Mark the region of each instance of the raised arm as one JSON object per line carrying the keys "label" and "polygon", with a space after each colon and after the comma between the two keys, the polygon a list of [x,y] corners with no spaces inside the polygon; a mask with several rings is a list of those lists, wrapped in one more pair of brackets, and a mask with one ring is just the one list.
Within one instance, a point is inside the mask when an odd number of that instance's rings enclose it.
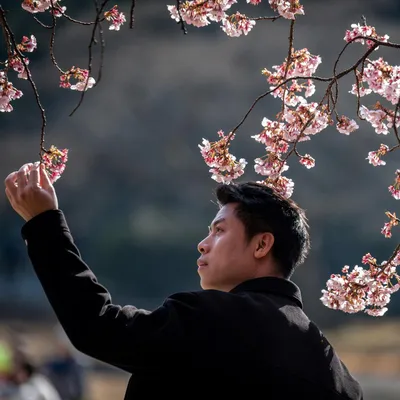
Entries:
{"label": "raised arm", "polygon": [[98,283],[96,277],[82,259],[78,249],[75,244],[62,211],[58,209],[57,198],[44,170],[27,166],[6,178],[6,192],[13,208],[27,221],[22,230],[30,259],[50,303],[56,315],[73,345],[83,353],[132,373],[147,370],[162,369],[172,363],[185,361],[191,355],[196,334],[193,321],[199,321],[198,298],[197,293],[182,293],[170,297],[158,308],[152,312],[129,306],[122,307],[112,304],[111,296],[105,287]]}

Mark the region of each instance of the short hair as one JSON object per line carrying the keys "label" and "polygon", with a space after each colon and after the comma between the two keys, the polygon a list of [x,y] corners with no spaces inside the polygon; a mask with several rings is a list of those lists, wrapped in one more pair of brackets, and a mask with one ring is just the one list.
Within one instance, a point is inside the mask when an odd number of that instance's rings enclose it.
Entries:
{"label": "short hair", "polygon": [[308,231],[308,225],[305,213],[293,200],[283,197],[273,189],[263,184],[254,182],[221,184],[215,189],[219,207],[236,202],[235,213],[244,226],[248,242],[258,233],[269,232],[274,235],[274,243],[272,249],[272,253],[283,275],[288,278],[292,275],[295,269],[305,261],[310,248],[310,239]]}

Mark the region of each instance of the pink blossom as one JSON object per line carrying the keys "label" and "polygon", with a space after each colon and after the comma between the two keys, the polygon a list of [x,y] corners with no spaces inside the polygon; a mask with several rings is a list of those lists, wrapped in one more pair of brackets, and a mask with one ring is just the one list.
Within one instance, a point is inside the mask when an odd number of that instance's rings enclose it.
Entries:
{"label": "pink blossom", "polygon": [[264,144],[267,152],[271,152],[279,154],[288,152],[289,146],[288,142],[283,139],[284,134],[286,129],[285,124],[276,121],[272,121],[264,117],[262,121],[262,126],[264,127],[263,131],[259,134],[251,136],[253,138],[258,142]]}
{"label": "pink blossom", "polygon": [[[286,80],[293,77],[305,77],[312,76],[315,72],[321,62],[320,56],[311,55],[307,48],[304,48],[296,51],[293,51],[290,58],[290,62],[286,76]],[[288,59],[286,57],[285,60],[281,65],[276,65],[272,67],[276,72],[273,73],[266,69],[262,69],[262,74],[267,77],[269,83],[275,86],[282,82],[285,75],[286,67]],[[310,81],[309,84],[313,84]]]}
{"label": "pink blossom", "polygon": [[294,189],[294,182],[290,179],[284,176],[281,175],[274,179],[268,178],[262,181],[258,181],[257,183],[263,184],[275,190],[277,193],[286,198],[290,198],[292,196]]}
{"label": "pink blossom", "polygon": [[368,315],[372,316],[376,316],[376,317],[384,315],[388,309],[387,307],[382,307],[384,308],[378,308],[368,309],[365,311]]}
{"label": "pink blossom", "polygon": [[383,229],[382,227],[381,232],[385,237],[386,238],[391,238],[392,236],[392,234],[391,229],[399,224],[400,220],[397,218],[395,213],[386,212],[385,214],[389,217],[389,222],[385,223]]}
{"label": "pink blossom", "polygon": [[358,86],[358,91],[357,88],[357,84],[353,84],[352,86],[352,90],[348,92],[355,95],[358,95],[358,93],[360,97],[362,97],[371,93],[372,93],[372,89],[368,89],[362,86],[362,84],[361,82]]}
{"label": "pink blossom", "polygon": [[[357,24],[352,24],[351,26],[352,30],[347,30],[344,39],[346,42],[350,42],[357,37],[360,36],[367,38],[368,37],[373,38],[382,42],[387,42],[389,35],[379,36],[376,32],[374,27],[370,26],[363,25]],[[374,46],[375,42],[370,40],[365,40],[360,38],[353,41],[363,44],[366,42],[368,49]]]}
{"label": "pink blossom", "polygon": [[17,45],[18,50],[22,52],[33,52],[37,47],[37,41],[34,35],[31,35],[29,39],[27,36],[23,36],[21,43]]}
{"label": "pink blossom", "polygon": [[20,98],[24,94],[19,90],[13,86],[12,82],[8,81],[7,77],[4,71],[0,70],[0,112],[10,112],[14,109],[10,103],[12,101]]}
{"label": "pink blossom", "polygon": [[355,121],[345,116],[342,116],[339,120],[336,126],[337,130],[341,133],[348,135],[358,129],[359,127]]}
{"label": "pink blossom", "polygon": [[363,263],[374,262],[369,264],[369,271],[356,265],[350,273],[349,267],[345,266],[342,271],[344,275],[333,274],[326,284],[327,289],[322,290],[323,296],[320,298],[324,305],[330,308],[343,311],[347,313],[355,313],[363,311],[370,315],[377,316],[383,315],[387,310],[386,305],[390,302],[391,294],[399,289],[399,284],[391,285],[391,279],[397,279],[396,269],[392,267],[385,267],[385,262],[380,266],[375,265],[376,260],[371,257],[369,253],[363,257]]}
{"label": "pink blossom", "polygon": [[369,110],[366,106],[361,106],[359,112],[361,118],[367,120],[372,126],[377,134],[382,134],[387,135],[389,132],[387,122],[386,124],[387,115],[384,111],[380,109],[374,110]]}
{"label": "pink blossom", "polygon": [[211,178],[218,182],[228,184],[233,180],[243,175],[245,166],[247,165],[247,161],[242,158],[238,161],[236,161],[236,157],[229,153],[229,149],[230,141],[234,139],[234,135],[228,136],[230,135],[225,136],[223,131],[219,131],[218,134],[220,138],[218,141],[210,143],[207,139],[203,139],[202,145],[199,145],[200,151],[203,158],[207,165],[212,168],[208,171],[212,174]]}
{"label": "pink blossom", "polygon": [[[95,83],[95,79],[93,77],[89,77],[89,71],[85,69],[81,69],[73,66],[72,68],[64,73],[60,77],[60,87],[65,88],[69,88],[72,90],[83,91],[89,89],[93,87]],[[70,80],[71,77],[77,80],[77,84],[71,85]]]}
{"label": "pink blossom", "polygon": [[392,225],[389,223],[385,223],[383,228],[382,228],[381,232],[385,237],[386,238],[391,238],[392,234],[391,231]]}
{"label": "pink blossom", "polygon": [[382,59],[384,58],[380,58],[376,60],[368,62],[363,71],[362,77],[362,81],[367,83],[369,87],[369,90],[383,97],[389,101],[394,105],[396,105],[400,96],[400,66],[392,66]]}
{"label": "pink blossom", "polygon": [[226,18],[226,12],[233,4],[237,3],[237,0],[210,0],[206,1],[202,0],[194,0],[192,1],[186,1],[181,4],[179,11],[179,14],[175,5],[168,5],[167,8],[171,15],[171,18],[178,22],[180,21],[180,15],[185,23],[198,27],[202,27],[210,24],[210,21],[219,22]]}
{"label": "pink blossom", "polygon": [[389,148],[386,144],[381,144],[379,149],[376,151],[372,151],[368,153],[368,157],[365,159],[368,159],[370,164],[374,166],[381,166],[386,165],[386,161],[381,160],[381,157],[385,155],[388,152]]}
{"label": "pink blossom", "polygon": [[228,36],[235,37],[241,36],[242,34],[247,35],[257,22],[248,18],[244,15],[238,12],[232,15],[228,16],[222,20],[222,24],[221,28]]}
{"label": "pink blossom", "polygon": [[302,157],[300,157],[299,162],[303,165],[308,169],[309,169],[315,166],[315,159],[308,154],[304,154],[306,155]]}
{"label": "pink blossom", "polygon": [[[7,64],[15,71],[18,72],[18,77],[22,79],[26,79],[28,78],[28,74],[22,61],[20,57],[16,54],[15,54],[11,57],[10,57]],[[26,65],[29,65],[29,59],[25,57],[24,56],[24,61]]]}
{"label": "pink blossom", "polygon": [[290,168],[286,163],[286,162],[281,160],[277,154],[273,153],[269,153],[266,159],[257,158],[253,161],[255,161],[255,172],[261,175],[267,176],[272,179],[276,178],[284,172]]}
{"label": "pink blossom", "polygon": [[261,0],[247,0],[247,3],[249,3],[253,5],[257,5],[261,3]]}
{"label": "pink blossom", "polygon": [[23,0],[23,2],[21,5],[23,9],[31,13],[34,13],[43,12],[51,8],[51,7],[53,3],[54,10],[54,14],[58,17],[57,12],[61,13],[65,12],[66,8],[67,7],[62,7],[57,3],[61,0]]}
{"label": "pink blossom", "polygon": [[53,10],[50,10],[50,13],[54,14],[54,16],[60,18],[65,12],[67,7],[63,6],[62,7],[57,4],[57,8],[56,6]]}
{"label": "pink blossom", "polygon": [[397,169],[396,172],[396,176],[395,181],[393,185],[389,186],[389,191],[396,200],[400,200],[400,169]]}
{"label": "pink blossom", "polygon": [[[362,263],[365,264],[371,264],[375,265],[377,261],[369,252],[362,257]],[[346,272],[348,271],[344,271],[342,272]]]}
{"label": "pink blossom", "polygon": [[42,159],[51,182],[53,183],[58,180],[65,169],[68,158],[68,149],[61,150],[55,147],[56,146],[51,146],[47,152],[43,154]]}
{"label": "pink blossom", "polygon": [[298,0],[291,1],[283,0],[269,0],[270,5],[273,10],[278,12],[281,16],[287,19],[295,19],[295,15],[304,15],[304,10],[302,4],[301,6]]}
{"label": "pink blossom", "polygon": [[[399,266],[400,264],[400,249],[394,256],[392,263],[395,266]],[[399,287],[400,289],[400,284]]]}
{"label": "pink blossom", "polygon": [[[326,107],[320,107],[318,103],[312,102],[314,103],[303,103],[298,105],[296,109],[285,108],[283,115],[283,119],[287,122],[284,139],[290,141],[297,141],[310,140],[307,136],[316,134],[327,128],[331,121],[331,119]],[[305,128],[305,123],[309,121],[309,124]],[[302,133],[302,139],[300,136]]]}
{"label": "pink blossom", "polygon": [[113,8],[108,11],[104,12],[104,16],[107,21],[111,21],[111,26],[110,24],[109,30],[113,30],[118,31],[120,30],[120,26],[126,22],[126,19],[124,13],[118,11],[118,6],[114,4]]}

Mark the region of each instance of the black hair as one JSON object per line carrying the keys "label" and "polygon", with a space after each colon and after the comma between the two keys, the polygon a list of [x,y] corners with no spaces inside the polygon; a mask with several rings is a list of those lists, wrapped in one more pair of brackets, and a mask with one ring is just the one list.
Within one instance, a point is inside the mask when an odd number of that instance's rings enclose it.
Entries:
{"label": "black hair", "polygon": [[221,184],[215,189],[219,207],[232,203],[236,203],[235,212],[245,228],[246,236],[249,242],[257,233],[268,232],[274,234],[274,243],[272,249],[272,253],[284,277],[289,278],[297,267],[305,261],[310,248],[310,240],[305,212],[292,200],[282,196],[273,189],[263,184],[254,182]]}

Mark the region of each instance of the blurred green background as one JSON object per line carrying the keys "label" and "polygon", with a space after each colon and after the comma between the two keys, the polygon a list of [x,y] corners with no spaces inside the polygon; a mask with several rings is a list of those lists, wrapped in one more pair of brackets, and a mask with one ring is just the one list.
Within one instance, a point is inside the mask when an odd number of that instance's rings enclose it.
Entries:
{"label": "blurred green background", "polygon": [[[104,25],[106,49],[100,85],[86,92],[84,102],[71,118],[70,113],[79,101],[80,93],[58,88],[59,76],[49,57],[50,31],[43,28],[13,0],[1,1],[17,39],[34,33],[38,41],[38,49],[29,55],[31,70],[48,118],[46,144],[69,149],[69,160],[62,178],[55,184],[60,203],[84,259],[111,293],[116,304],[130,303],[142,308],[155,308],[172,292],[199,289],[196,244],[207,234],[207,227],[217,211],[213,194],[215,186],[197,146],[203,139],[216,140],[218,130],[229,131],[239,122],[256,97],[269,88],[260,70],[282,63],[287,54],[289,21],[281,19],[274,22],[260,21],[248,36],[236,38],[227,37],[216,23],[201,29],[189,26],[187,36],[170,17],[164,1],[137,1],[134,30],[125,24],[119,32],[112,32]],[[309,171],[292,158],[287,176],[295,181],[294,200],[306,209],[311,228],[312,250],[307,261],[292,278],[301,287],[306,312],[328,334],[349,366],[365,385],[366,399],[398,399],[400,364],[397,342],[400,296],[394,295],[384,318],[345,314],[325,308],[318,299],[330,274],[340,272],[342,266],[360,264],[362,255],[369,252],[380,261],[389,258],[400,237],[394,228],[392,239],[385,239],[379,232],[386,220],[385,211],[398,211],[398,203],[387,193],[400,159],[399,153],[389,154],[386,167],[373,168],[365,158],[382,143],[395,145],[395,135],[378,136],[367,122],[359,121],[360,129],[349,136],[342,135],[331,127],[299,146],[300,152],[312,154],[317,166]],[[55,317],[31,268],[20,233],[23,222],[11,209],[5,196],[0,196],[0,316],[5,332],[19,333],[33,342],[40,336],[51,340]],[[398,27],[400,4],[397,0],[326,0],[304,0],[305,16],[299,16],[295,28],[295,49],[305,48],[323,58],[316,75],[330,77],[334,61],[345,43],[343,36],[352,23],[361,23],[363,15],[380,35],[388,34],[392,42],[400,42]],[[4,178],[24,163],[37,160],[41,125],[40,113],[28,82],[18,79],[12,71],[9,78],[25,95],[12,103],[15,111],[0,115],[0,171]],[[239,131],[231,147],[232,153],[249,161],[243,180],[259,180],[253,169],[253,159],[262,155],[265,148],[249,137],[260,132],[262,117],[273,119],[281,106],[278,100],[268,96],[259,103]],[[72,66],[87,67],[91,28],[59,19],[54,50],[57,61],[65,71]],[[354,80],[351,76],[341,80],[338,113],[355,118],[356,98],[348,93]],[[65,2],[68,14],[83,21],[94,20],[93,2]],[[231,8],[252,16],[273,15],[265,0],[258,8],[242,2]],[[352,65],[362,53],[363,46],[354,43],[343,57],[339,70]],[[379,49],[371,58],[382,56],[391,64],[398,62],[397,50]],[[94,49],[94,78],[99,68],[99,48]],[[325,86],[318,83],[314,101],[322,99]],[[130,1],[119,1],[120,10],[129,15]],[[360,102],[368,107],[379,99],[368,95]],[[123,393],[126,376],[121,377],[114,389]],[[98,385],[90,382],[92,399],[98,398]],[[39,345],[30,344],[31,351],[40,358]],[[45,23],[52,23],[48,13],[37,16]],[[0,59],[6,59],[5,47],[2,41]]]}

